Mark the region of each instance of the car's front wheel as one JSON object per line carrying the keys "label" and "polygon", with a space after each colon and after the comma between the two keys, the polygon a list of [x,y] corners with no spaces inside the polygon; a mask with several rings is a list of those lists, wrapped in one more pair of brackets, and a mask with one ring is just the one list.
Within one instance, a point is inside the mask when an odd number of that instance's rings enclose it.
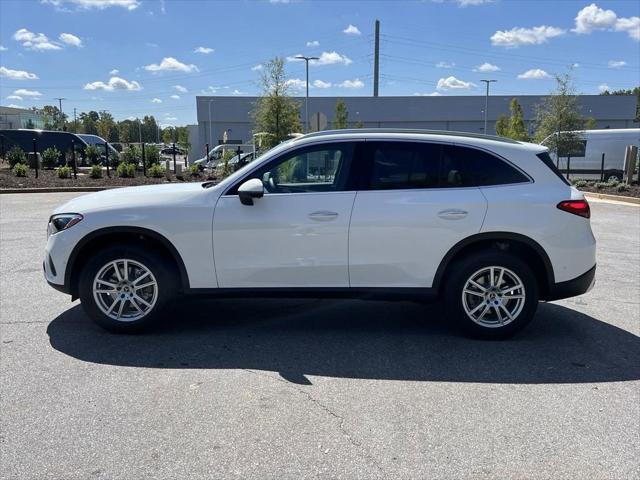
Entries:
{"label": "car's front wheel", "polygon": [[538,290],[536,278],[530,268],[518,257],[505,252],[495,251],[485,251],[464,258],[452,265],[445,289],[445,297],[447,312],[466,333],[479,338],[508,338],[523,328],[532,320],[538,305]]}
{"label": "car's front wheel", "polygon": [[83,308],[94,321],[107,330],[119,333],[131,333],[138,332],[157,322],[163,314],[168,301],[173,297],[175,290],[171,276],[171,269],[160,256],[137,246],[114,246],[102,251],[90,259],[82,272],[79,285],[79,295]]}

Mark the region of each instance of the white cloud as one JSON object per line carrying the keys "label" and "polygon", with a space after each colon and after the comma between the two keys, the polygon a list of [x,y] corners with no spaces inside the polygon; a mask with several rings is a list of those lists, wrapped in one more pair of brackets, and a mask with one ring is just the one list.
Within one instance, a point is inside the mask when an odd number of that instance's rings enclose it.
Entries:
{"label": "white cloud", "polygon": [[111,7],[121,7],[131,11],[137,8],[140,4],[139,0],[42,0],[42,3],[49,4],[59,7],[66,3],[71,4],[83,9],[100,9],[100,10]]}
{"label": "white cloud", "polygon": [[473,83],[460,80],[453,76],[450,76],[446,78],[440,78],[437,83],[437,90],[462,89],[471,89],[477,86]]}
{"label": "white cloud", "polygon": [[153,72],[172,71],[180,71],[188,73],[193,72],[199,71],[198,67],[193,64],[185,64],[181,62],[173,57],[164,57],[160,63],[161,64],[151,64],[144,67],[145,70]]}
{"label": "white cloud", "polygon": [[355,26],[351,24],[349,24],[342,32],[348,35],[361,35],[361,31]]}
{"label": "white cloud", "polygon": [[492,3],[493,0],[455,0],[458,5],[462,7],[471,6],[475,6],[485,4]]}
{"label": "white cloud", "polygon": [[522,28],[518,27],[503,31],[496,31],[491,37],[491,41],[494,46],[498,46],[510,48],[516,48],[523,45],[536,45],[545,43],[550,39],[564,34],[565,30],[556,27],[548,26],[539,26],[531,28]]}
{"label": "white cloud", "polygon": [[236,96],[239,95],[246,95],[247,93],[248,92],[243,92],[237,89],[235,89],[232,91],[232,95]]}
{"label": "white cloud", "polygon": [[438,96],[442,96],[442,94],[438,92],[425,93],[421,93],[417,92],[418,93],[414,93],[413,96],[431,96],[433,97]]}
{"label": "white cloud", "polygon": [[165,120],[168,121],[176,121],[177,119],[177,117],[171,116],[165,116]]}
{"label": "white cloud", "polygon": [[24,109],[24,106],[14,104],[10,104],[6,106],[10,108]]}
{"label": "white cloud", "polygon": [[325,82],[319,79],[317,79],[312,82],[313,87],[323,89],[331,88],[332,87],[332,83],[330,82]]}
{"label": "white cloud", "polygon": [[[311,61],[309,65],[324,65],[341,64],[348,65],[352,63],[351,59],[345,55],[340,54],[334,51],[329,52],[322,52],[320,55],[318,60]],[[303,60],[295,57],[302,56],[301,54],[296,55],[287,57],[287,61],[294,62],[302,62]]]}
{"label": "white cloud", "polygon": [[588,34],[594,31],[603,30],[609,30],[625,32],[633,39],[640,40],[640,17],[635,16],[626,18],[620,17],[612,10],[606,10],[592,3],[579,11],[575,18],[575,27],[572,31],[579,34]]}
{"label": "white cloud", "polygon": [[59,36],[59,40],[65,44],[77,47],[81,47],[83,46],[82,41],[80,38],[72,34],[68,33],[61,33]]}
{"label": "white cloud", "polygon": [[182,93],[187,93],[188,91],[189,90],[185,87],[180,85],[174,85],[173,88],[179,92]]}
{"label": "white cloud", "polygon": [[610,90],[609,86],[606,84],[600,84],[598,87],[599,92],[602,93],[602,92]]}
{"label": "white cloud", "polygon": [[194,53],[206,54],[210,54],[214,52],[215,51],[213,48],[200,46],[194,50]]}
{"label": "white cloud", "polygon": [[180,95],[174,94],[170,96],[171,99],[178,100],[182,97],[178,96]]}
{"label": "white cloud", "polygon": [[608,63],[608,67],[611,68],[620,68],[627,65],[627,62],[622,60],[610,60]]}
{"label": "white cloud", "polygon": [[448,62],[442,61],[434,65],[438,68],[446,68],[444,69],[452,68],[456,65],[455,64],[454,62]]}
{"label": "white cloud", "polygon": [[493,64],[486,62],[482,64],[473,69],[473,71],[480,72],[493,72],[501,70],[500,67],[497,66]]}
{"label": "white cloud", "polygon": [[354,89],[359,89],[365,87],[364,83],[359,79],[357,78],[353,80],[346,80],[337,85],[341,88]]}
{"label": "white cloud", "polygon": [[36,74],[21,70],[15,70],[7,68],[3,66],[0,66],[0,77],[5,77],[9,78],[13,80],[35,80],[39,78]]}
{"label": "white cloud", "polygon": [[42,33],[35,33],[23,28],[16,31],[13,36],[14,40],[21,42],[22,46],[30,50],[42,51],[49,50],[59,50],[63,48],[56,43],[49,40],[47,36]]}
{"label": "white cloud", "polygon": [[202,94],[209,95],[217,93],[218,89],[218,88],[213,86],[209,86],[205,89],[202,89],[201,92]]}
{"label": "white cloud", "polygon": [[113,69],[108,73],[111,75],[117,75],[119,72],[119,70],[117,69]]}
{"label": "white cloud", "polygon": [[13,95],[16,95],[22,97],[39,97],[43,95],[39,91],[23,89],[18,89],[13,92]]}
{"label": "white cloud", "polygon": [[11,100],[15,100],[22,101],[23,99],[24,98],[18,95],[13,94],[6,97],[7,99]]}
{"label": "white cloud", "polygon": [[4,45],[0,45],[0,51],[7,51],[8,49],[9,48],[2,46]]}
{"label": "white cloud", "polygon": [[306,81],[298,78],[291,78],[286,81],[285,84],[295,90],[298,90],[305,89],[306,85]]}
{"label": "white cloud", "polygon": [[263,65],[262,64],[258,64],[251,67],[252,72],[253,71],[259,71],[263,69]]}
{"label": "white cloud", "polygon": [[156,97],[151,100],[151,103],[162,103],[162,100],[161,99]]}
{"label": "white cloud", "polygon": [[85,84],[84,87],[85,90],[103,90],[107,91],[122,90],[127,90],[132,91],[141,90],[141,85],[136,81],[132,81],[130,82],[122,78],[113,76],[115,77],[111,77],[107,83],[101,81],[97,81]]}
{"label": "white cloud", "polygon": [[319,41],[315,40],[311,41],[307,41],[306,44],[307,47],[318,47],[320,45]]}
{"label": "white cloud", "polygon": [[517,76],[518,79],[547,79],[552,77],[545,71],[541,69],[531,69]]}

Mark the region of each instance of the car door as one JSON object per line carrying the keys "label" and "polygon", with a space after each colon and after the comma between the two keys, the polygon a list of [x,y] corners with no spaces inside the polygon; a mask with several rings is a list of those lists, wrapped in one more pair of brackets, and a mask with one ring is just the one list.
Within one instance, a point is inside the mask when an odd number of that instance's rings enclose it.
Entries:
{"label": "car door", "polygon": [[[345,189],[355,149],[354,142],[333,142],[313,145],[286,152],[251,172],[220,197],[215,208],[213,224],[214,257],[219,287],[225,288],[314,287],[348,287],[348,228],[355,192]],[[253,205],[243,205],[236,192],[241,184],[252,178],[259,178],[265,187],[264,197],[253,200]]]}
{"label": "car door", "polygon": [[359,188],[353,209],[349,237],[349,270],[351,287],[431,287],[436,270],[447,251],[461,240],[480,231],[487,206],[486,201],[479,188],[467,185],[463,168],[445,151],[450,147],[441,144],[409,141],[367,141],[361,160],[363,184]]}

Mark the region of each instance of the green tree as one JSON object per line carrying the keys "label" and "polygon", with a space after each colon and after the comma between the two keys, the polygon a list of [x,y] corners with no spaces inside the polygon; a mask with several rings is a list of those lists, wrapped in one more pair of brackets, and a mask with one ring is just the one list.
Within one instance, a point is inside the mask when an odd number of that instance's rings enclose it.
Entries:
{"label": "green tree", "polygon": [[191,149],[191,144],[189,140],[189,134],[188,129],[185,125],[184,127],[176,127],[177,135],[178,145],[188,153]]}
{"label": "green tree", "polygon": [[130,134],[131,128],[129,119],[124,121],[118,122],[117,126],[118,132],[119,142],[126,144],[130,142],[132,138]]}
{"label": "green tree", "polygon": [[25,129],[35,129],[35,125],[32,119],[28,119],[24,126]]}
{"label": "green tree", "polygon": [[96,146],[94,145],[88,145],[85,149],[85,155],[87,160],[89,164],[94,165],[98,164],[98,160],[100,155],[98,150]]}
{"label": "green tree", "polygon": [[265,64],[261,79],[261,86],[262,94],[255,104],[253,115],[255,124],[254,132],[266,132],[272,135],[265,135],[263,140],[267,147],[273,146],[289,138],[290,134],[300,132],[302,128],[300,122],[299,105],[297,101],[290,96],[290,86],[287,82],[287,78],[284,66],[284,60],[280,57],[276,57]]}
{"label": "green tree", "polygon": [[96,128],[98,135],[107,141],[112,142],[117,140],[117,135],[118,131],[117,126],[111,114],[105,111],[101,111],[99,114],[99,118],[96,122]]}
{"label": "green tree", "polygon": [[585,119],[580,112],[580,106],[570,72],[562,75],[556,75],[556,89],[544,99],[542,103],[536,106],[536,123],[537,127],[535,137],[536,141],[540,142],[546,139],[545,145],[549,147],[551,151],[555,153],[556,158],[567,156],[567,153],[579,149],[582,137],[579,132],[585,128]]}
{"label": "green tree", "polygon": [[62,114],[57,106],[45,105],[40,111],[43,117],[44,121],[44,130],[66,130],[67,120],[67,114]]}
{"label": "green tree", "polygon": [[98,112],[94,111],[80,113],[79,118],[81,124],[80,128],[81,128],[82,133],[88,134],[99,135],[97,128],[97,123],[100,118]]}
{"label": "green tree", "polygon": [[510,103],[510,108],[511,116],[509,122],[509,128],[510,138],[521,141],[529,141],[530,139],[525,127],[523,115],[523,110],[517,99],[513,98]]}
{"label": "green tree", "polygon": [[498,136],[507,137],[509,136],[509,117],[503,114],[501,114],[496,122],[495,127],[496,133]]}
{"label": "green tree", "polygon": [[357,120],[355,124],[355,128],[364,128],[364,124],[361,120]]}
{"label": "green tree", "polygon": [[176,139],[176,129],[173,127],[168,127],[163,129],[162,130],[162,140],[165,144],[169,144],[173,143]]}
{"label": "green tree", "polygon": [[333,129],[344,129],[348,128],[348,111],[345,103],[340,97],[336,103],[333,124]]}

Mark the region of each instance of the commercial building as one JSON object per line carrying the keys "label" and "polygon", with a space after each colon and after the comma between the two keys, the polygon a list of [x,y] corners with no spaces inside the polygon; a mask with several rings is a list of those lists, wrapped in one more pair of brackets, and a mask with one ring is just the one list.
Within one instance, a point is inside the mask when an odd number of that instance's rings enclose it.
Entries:
{"label": "commercial building", "polygon": [[44,119],[40,112],[31,110],[11,107],[0,106],[0,129],[14,129],[27,128],[44,129]]}
{"label": "commercial building", "polygon": [[[349,126],[432,129],[484,133],[484,118],[485,96],[443,96],[361,97],[342,97],[349,113]],[[225,136],[228,143],[252,143],[253,124],[251,113],[258,97],[222,96],[196,96],[197,124],[191,128],[192,157],[202,157],[207,143],[211,147],[223,143]],[[596,128],[637,128],[638,124],[634,122],[636,110],[636,96],[616,96],[584,95],[579,97],[583,116],[595,118]],[[309,112],[311,129],[330,129],[338,97],[310,97],[309,102]],[[495,134],[495,122],[501,114],[509,115],[509,104],[513,96],[491,96],[489,100],[488,117],[488,134]],[[516,97],[523,109],[525,124],[528,130],[533,134],[536,106],[543,102],[544,96],[525,95]],[[304,123],[304,98],[299,98],[301,118]]]}

